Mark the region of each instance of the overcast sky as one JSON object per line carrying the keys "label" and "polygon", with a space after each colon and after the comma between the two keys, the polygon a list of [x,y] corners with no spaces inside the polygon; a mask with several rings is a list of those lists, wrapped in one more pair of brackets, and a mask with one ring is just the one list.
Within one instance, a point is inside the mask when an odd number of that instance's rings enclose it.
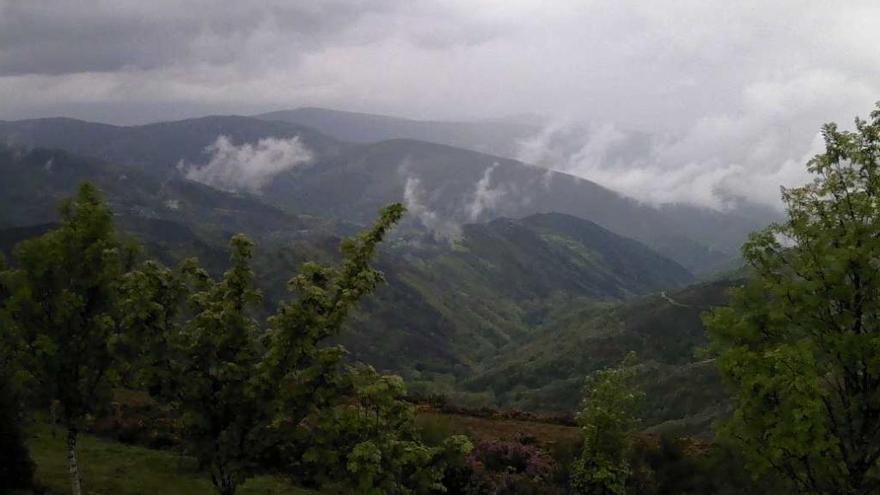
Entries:
{"label": "overcast sky", "polygon": [[[730,176],[763,174],[769,187],[758,196],[774,196],[776,184],[798,174],[785,162],[799,163],[818,147],[814,139],[820,123],[831,120],[848,122],[857,114],[865,115],[880,95],[880,1],[786,1],[390,0],[234,1],[180,0],[0,0],[0,119],[61,115],[118,123],[133,123],[216,113],[247,113],[308,105],[436,119],[486,118],[526,113],[547,115],[555,122],[586,121],[612,138],[617,129],[633,129],[670,137],[625,176],[604,177],[603,182],[636,195],[653,195],[647,185],[664,178],[671,182],[654,201],[693,196],[693,189],[716,191],[722,181],[737,194],[755,185]],[[593,179],[609,173],[574,161],[564,167]],[[588,159],[601,159],[601,143],[593,143]],[[720,197],[714,192],[695,201],[712,205]],[[689,180],[667,177],[670,167]],[[708,184],[694,183],[694,176],[702,176]]]}

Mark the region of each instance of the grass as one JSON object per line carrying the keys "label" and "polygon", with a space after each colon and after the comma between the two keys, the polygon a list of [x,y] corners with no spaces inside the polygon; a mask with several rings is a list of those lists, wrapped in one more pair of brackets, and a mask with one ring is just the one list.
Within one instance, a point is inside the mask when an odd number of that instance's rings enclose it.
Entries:
{"label": "grass", "polygon": [[538,422],[507,419],[484,418],[472,416],[423,411],[418,414],[416,422],[423,432],[431,436],[437,436],[455,434],[465,434],[477,442],[497,440],[514,440],[523,436],[535,438],[541,447],[550,447],[561,444],[578,444],[582,435],[581,430],[577,427]]}
{"label": "grass", "polygon": [[[82,433],[79,438],[79,459],[85,494],[92,495],[206,495],[215,493],[207,474],[195,469],[194,460],[171,450],[160,450],[125,444]],[[513,440],[523,435],[536,438],[540,446],[551,449],[577,445],[580,437],[579,428],[546,423],[515,420],[481,418],[462,415],[422,411],[417,415],[417,423],[429,443],[436,443],[451,434],[466,434],[476,441],[497,440]],[[70,494],[64,430],[37,421],[28,432],[28,445],[31,455],[37,466],[36,481],[52,495]],[[262,476],[250,480],[239,489],[239,495],[321,495],[317,492],[293,486],[281,477]]]}
{"label": "grass", "polygon": [[[82,472],[84,492],[90,495],[202,495],[214,493],[213,488],[207,474],[195,471],[193,460],[170,450],[158,450],[124,444],[102,439],[89,435],[79,435],[79,461]],[[37,467],[36,482],[53,494],[70,494],[64,431],[44,424],[36,424],[30,431],[28,446]],[[237,491],[242,495],[317,495],[317,492],[296,488],[280,477],[261,476],[250,480]]]}

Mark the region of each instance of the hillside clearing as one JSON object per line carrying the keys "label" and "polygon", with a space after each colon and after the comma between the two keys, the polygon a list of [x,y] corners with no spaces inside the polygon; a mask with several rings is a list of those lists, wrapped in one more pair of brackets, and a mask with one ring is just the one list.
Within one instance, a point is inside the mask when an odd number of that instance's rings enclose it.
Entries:
{"label": "hillside clearing", "polygon": [[[79,443],[79,458],[84,480],[84,491],[91,495],[201,495],[213,493],[213,488],[207,475],[196,470],[192,459],[170,450],[158,450],[124,444],[82,434]],[[66,494],[70,492],[63,430],[43,424],[37,424],[29,431],[28,446],[37,467],[36,482],[52,494]],[[280,477],[263,476],[251,480],[244,484],[238,492],[242,495],[316,495],[316,492],[294,487]]]}

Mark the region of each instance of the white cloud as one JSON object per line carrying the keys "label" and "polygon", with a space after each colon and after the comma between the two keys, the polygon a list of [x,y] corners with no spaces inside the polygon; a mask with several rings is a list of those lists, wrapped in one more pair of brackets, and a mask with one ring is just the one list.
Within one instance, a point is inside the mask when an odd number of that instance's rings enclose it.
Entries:
{"label": "white cloud", "polygon": [[404,202],[409,214],[413,215],[421,224],[437,238],[451,242],[460,239],[462,234],[460,225],[455,221],[436,211],[429,206],[424,198],[425,193],[422,189],[421,183],[419,179],[412,176],[408,176],[405,181],[404,196]]}
{"label": "white cloud", "polygon": [[[474,185],[472,192],[462,194],[459,199],[451,204],[448,198],[440,199],[426,191],[417,175],[411,171],[411,162],[408,158],[399,165],[398,172],[404,179],[404,203],[410,215],[436,238],[448,241],[456,241],[462,237],[462,223],[485,221],[488,213],[497,213],[509,200],[512,192],[508,186],[497,183],[493,184],[493,175],[498,166],[497,162],[486,168],[481,177]],[[522,198],[518,201],[527,201]]]}
{"label": "white cloud", "polygon": [[835,72],[812,71],[746,85],[742,93],[743,105],[738,112],[713,114],[698,119],[682,131],[644,135],[623,130],[612,124],[585,126],[554,124],[521,144],[520,159],[589,179],[638,199],[655,204],[682,202],[723,209],[744,199],[769,206],[781,207],[779,187],[800,185],[811,179],[804,164],[824,147],[819,131],[821,124],[829,120],[840,122],[845,128],[858,114],[865,115],[871,108],[871,101],[879,95],[871,85]]}
{"label": "white cloud", "polygon": [[493,165],[485,169],[482,177],[476,184],[472,199],[465,207],[466,216],[469,221],[474,222],[480,219],[484,212],[494,210],[508,191],[499,185],[492,186],[492,174],[499,164],[495,163]]}
{"label": "white cloud", "polygon": [[256,144],[246,143],[236,146],[225,136],[220,135],[214,143],[206,147],[205,151],[211,154],[209,163],[199,166],[189,166],[181,164],[188,179],[228,191],[248,191],[257,193],[273,178],[280,173],[306,163],[312,160],[312,154],[300,141],[298,136],[287,139],[267,138],[259,140]]}

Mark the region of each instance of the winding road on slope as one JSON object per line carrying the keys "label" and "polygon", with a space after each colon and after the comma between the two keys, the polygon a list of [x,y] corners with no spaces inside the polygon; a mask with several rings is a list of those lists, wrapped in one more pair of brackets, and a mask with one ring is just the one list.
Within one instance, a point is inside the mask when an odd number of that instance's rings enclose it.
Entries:
{"label": "winding road on slope", "polygon": [[665,291],[661,291],[660,294],[661,297],[670,304],[674,306],[685,308],[690,308],[694,306],[684,304],[677,301],[668,296],[668,295]]}

